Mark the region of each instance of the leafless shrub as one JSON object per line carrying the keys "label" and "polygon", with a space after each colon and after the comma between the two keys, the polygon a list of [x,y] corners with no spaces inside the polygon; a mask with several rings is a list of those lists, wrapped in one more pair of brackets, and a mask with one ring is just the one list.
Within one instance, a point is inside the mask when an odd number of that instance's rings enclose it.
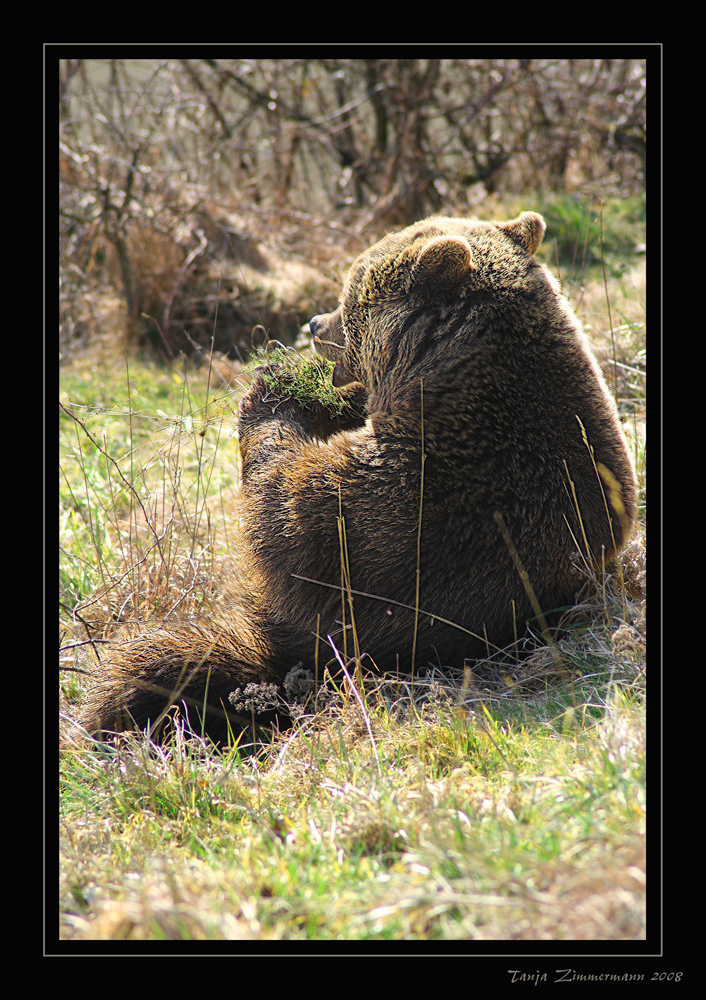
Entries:
{"label": "leafless shrub", "polygon": [[469,211],[490,194],[527,188],[564,191],[599,184],[601,194],[639,190],[645,177],[645,60],[636,59],[322,59],[65,60],[60,63],[60,284],[62,352],[89,336],[116,335],[95,295],[118,289],[125,338],[147,340],[168,356],[209,343],[215,327],[217,350],[248,349],[252,329],[259,324],[285,343],[311,313],[332,306],[337,284],[329,266],[343,254],[354,255],[371,234],[438,210]]}

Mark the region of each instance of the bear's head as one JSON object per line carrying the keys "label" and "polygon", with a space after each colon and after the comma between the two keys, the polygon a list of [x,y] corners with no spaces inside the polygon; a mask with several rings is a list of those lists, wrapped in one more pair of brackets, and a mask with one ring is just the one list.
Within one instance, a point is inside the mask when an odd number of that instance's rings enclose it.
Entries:
{"label": "bear's head", "polygon": [[309,323],[315,350],[335,363],[334,384],[340,386],[356,380],[374,392],[399,357],[411,374],[410,362],[428,350],[435,354],[435,331],[447,341],[450,333],[463,328],[468,309],[478,302],[499,301],[525,286],[531,274],[542,268],[533,258],[542,242],[546,226],[540,214],[525,211],[518,218],[501,224],[460,218],[432,217],[385,237],[360,255],[351,268],[344,285],[339,307],[332,313],[316,316]]}

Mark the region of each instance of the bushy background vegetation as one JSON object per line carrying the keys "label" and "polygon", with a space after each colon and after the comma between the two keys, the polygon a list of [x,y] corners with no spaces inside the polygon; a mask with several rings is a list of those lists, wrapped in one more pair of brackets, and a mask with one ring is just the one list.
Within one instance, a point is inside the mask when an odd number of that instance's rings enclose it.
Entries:
{"label": "bushy background vegetation", "polygon": [[555,641],[457,676],[439,666],[414,682],[354,680],[316,720],[306,708],[294,729],[268,746],[244,744],[222,751],[178,736],[164,749],[129,736],[117,748],[77,749],[61,762],[61,935],[68,938],[179,940],[630,939],[644,938],[645,726],[645,65],[642,60],[273,59],[93,61],[75,59],[60,64],[60,588],[63,707],[69,711],[84,698],[84,680],[121,623],[216,607],[229,554],[227,503],[239,473],[234,420],[244,361],[270,337],[293,346],[310,316],[335,305],[341,278],[353,257],[382,234],[432,212],[508,219],[525,208],[543,212],[549,226],[543,258],[559,272],[618,400],[642,483],[640,531],[613,575],[587,580]]}
{"label": "bushy background vegetation", "polygon": [[586,206],[609,200],[624,221],[607,227],[610,253],[634,249],[636,234],[625,201],[642,197],[645,165],[645,63],[640,60],[241,59],[225,60],[65,61],[60,68],[60,236],[61,350],[66,356],[92,336],[105,336],[108,325],[136,343],[150,342],[168,357],[209,344],[215,327],[216,350],[249,347],[253,325],[263,323],[271,335],[286,341],[309,318],[312,299],[323,309],[336,301],[338,268],[381,234],[434,212],[493,215],[506,210],[501,197],[520,194],[547,212],[561,257],[579,253],[581,264],[602,259],[598,230],[587,225]]}

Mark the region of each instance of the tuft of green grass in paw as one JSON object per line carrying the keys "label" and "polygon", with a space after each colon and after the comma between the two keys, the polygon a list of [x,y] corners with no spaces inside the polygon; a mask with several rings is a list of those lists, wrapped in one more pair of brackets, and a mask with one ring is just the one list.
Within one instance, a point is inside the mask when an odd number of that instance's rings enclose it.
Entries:
{"label": "tuft of green grass in paw", "polygon": [[293,349],[278,347],[268,351],[264,350],[253,356],[253,363],[255,367],[266,365],[268,369],[262,376],[269,390],[284,399],[295,399],[303,408],[317,403],[330,413],[331,417],[340,416],[351,405],[332,384],[333,363],[315,354],[303,356]]}

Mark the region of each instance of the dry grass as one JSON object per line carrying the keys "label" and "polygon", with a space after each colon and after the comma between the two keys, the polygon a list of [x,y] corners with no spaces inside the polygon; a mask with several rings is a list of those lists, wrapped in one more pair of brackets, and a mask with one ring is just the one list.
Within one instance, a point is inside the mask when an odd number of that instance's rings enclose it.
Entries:
{"label": "dry grass", "polygon": [[[610,577],[588,577],[575,606],[567,610],[554,644],[507,652],[465,674],[434,668],[414,679],[358,677],[332,695],[318,713],[302,708],[292,730],[265,746],[237,746],[220,751],[177,733],[168,747],[153,746],[138,735],[125,736],[117,746],[78,750],[61,760],[60,936],[71,941],[341,941],[639,940],[645,937],[645,727],[644,328],[638,283],[610,281],[610,317],[600,274],[594,284],[584,281],[581,306],[610,383],[616,369],[643,490],[641,528]],[[189,364],[168,367],[112,361],[106,327],[98,350],[82,352],[61,371],[61,618],[63,698],[68,709],[84,697],[83,681],[106,639],[127,620],[218,605],[221,574],[229,562],[227,497],[238,476],[234,400],[220,381]]]}
{"label": "dry grass", "polygon": [[169,748],[159,748],[129,736],[117,750],[75,755],[65,767],[62,788],[62,934],[69,939],[136,940],[510,940],[637,940],[645,934],[644,891],[644,715],[639,702],[618,694],[595,718],[575,712],[571,717],[523,708],[524,721],[503,722],[503,714],[479,704],[459,715],[451,689],[439,690],[412,714],[403,704],[370,709],[365,724],[354,698],[313,722],[306,721],[255,757],[216,753],[177,738]]}
{"label": "dry grass", "polygon": [[634,541],[612,578],[587,579],[580,601],[566,614],[554,649],[539,643],[530,655],[504,655],[463,675],[436,668],[411,680],[366,676],[343,685],[316,714],[302,709],[292,730],[267,745],[219,750],[177,732],[165,748],[133,733],[114,746],[69,753],[61,764],[61,935],[65,940],[144,941],[453,941],[638,940],[645,936],[645,722],[644,541]]}

